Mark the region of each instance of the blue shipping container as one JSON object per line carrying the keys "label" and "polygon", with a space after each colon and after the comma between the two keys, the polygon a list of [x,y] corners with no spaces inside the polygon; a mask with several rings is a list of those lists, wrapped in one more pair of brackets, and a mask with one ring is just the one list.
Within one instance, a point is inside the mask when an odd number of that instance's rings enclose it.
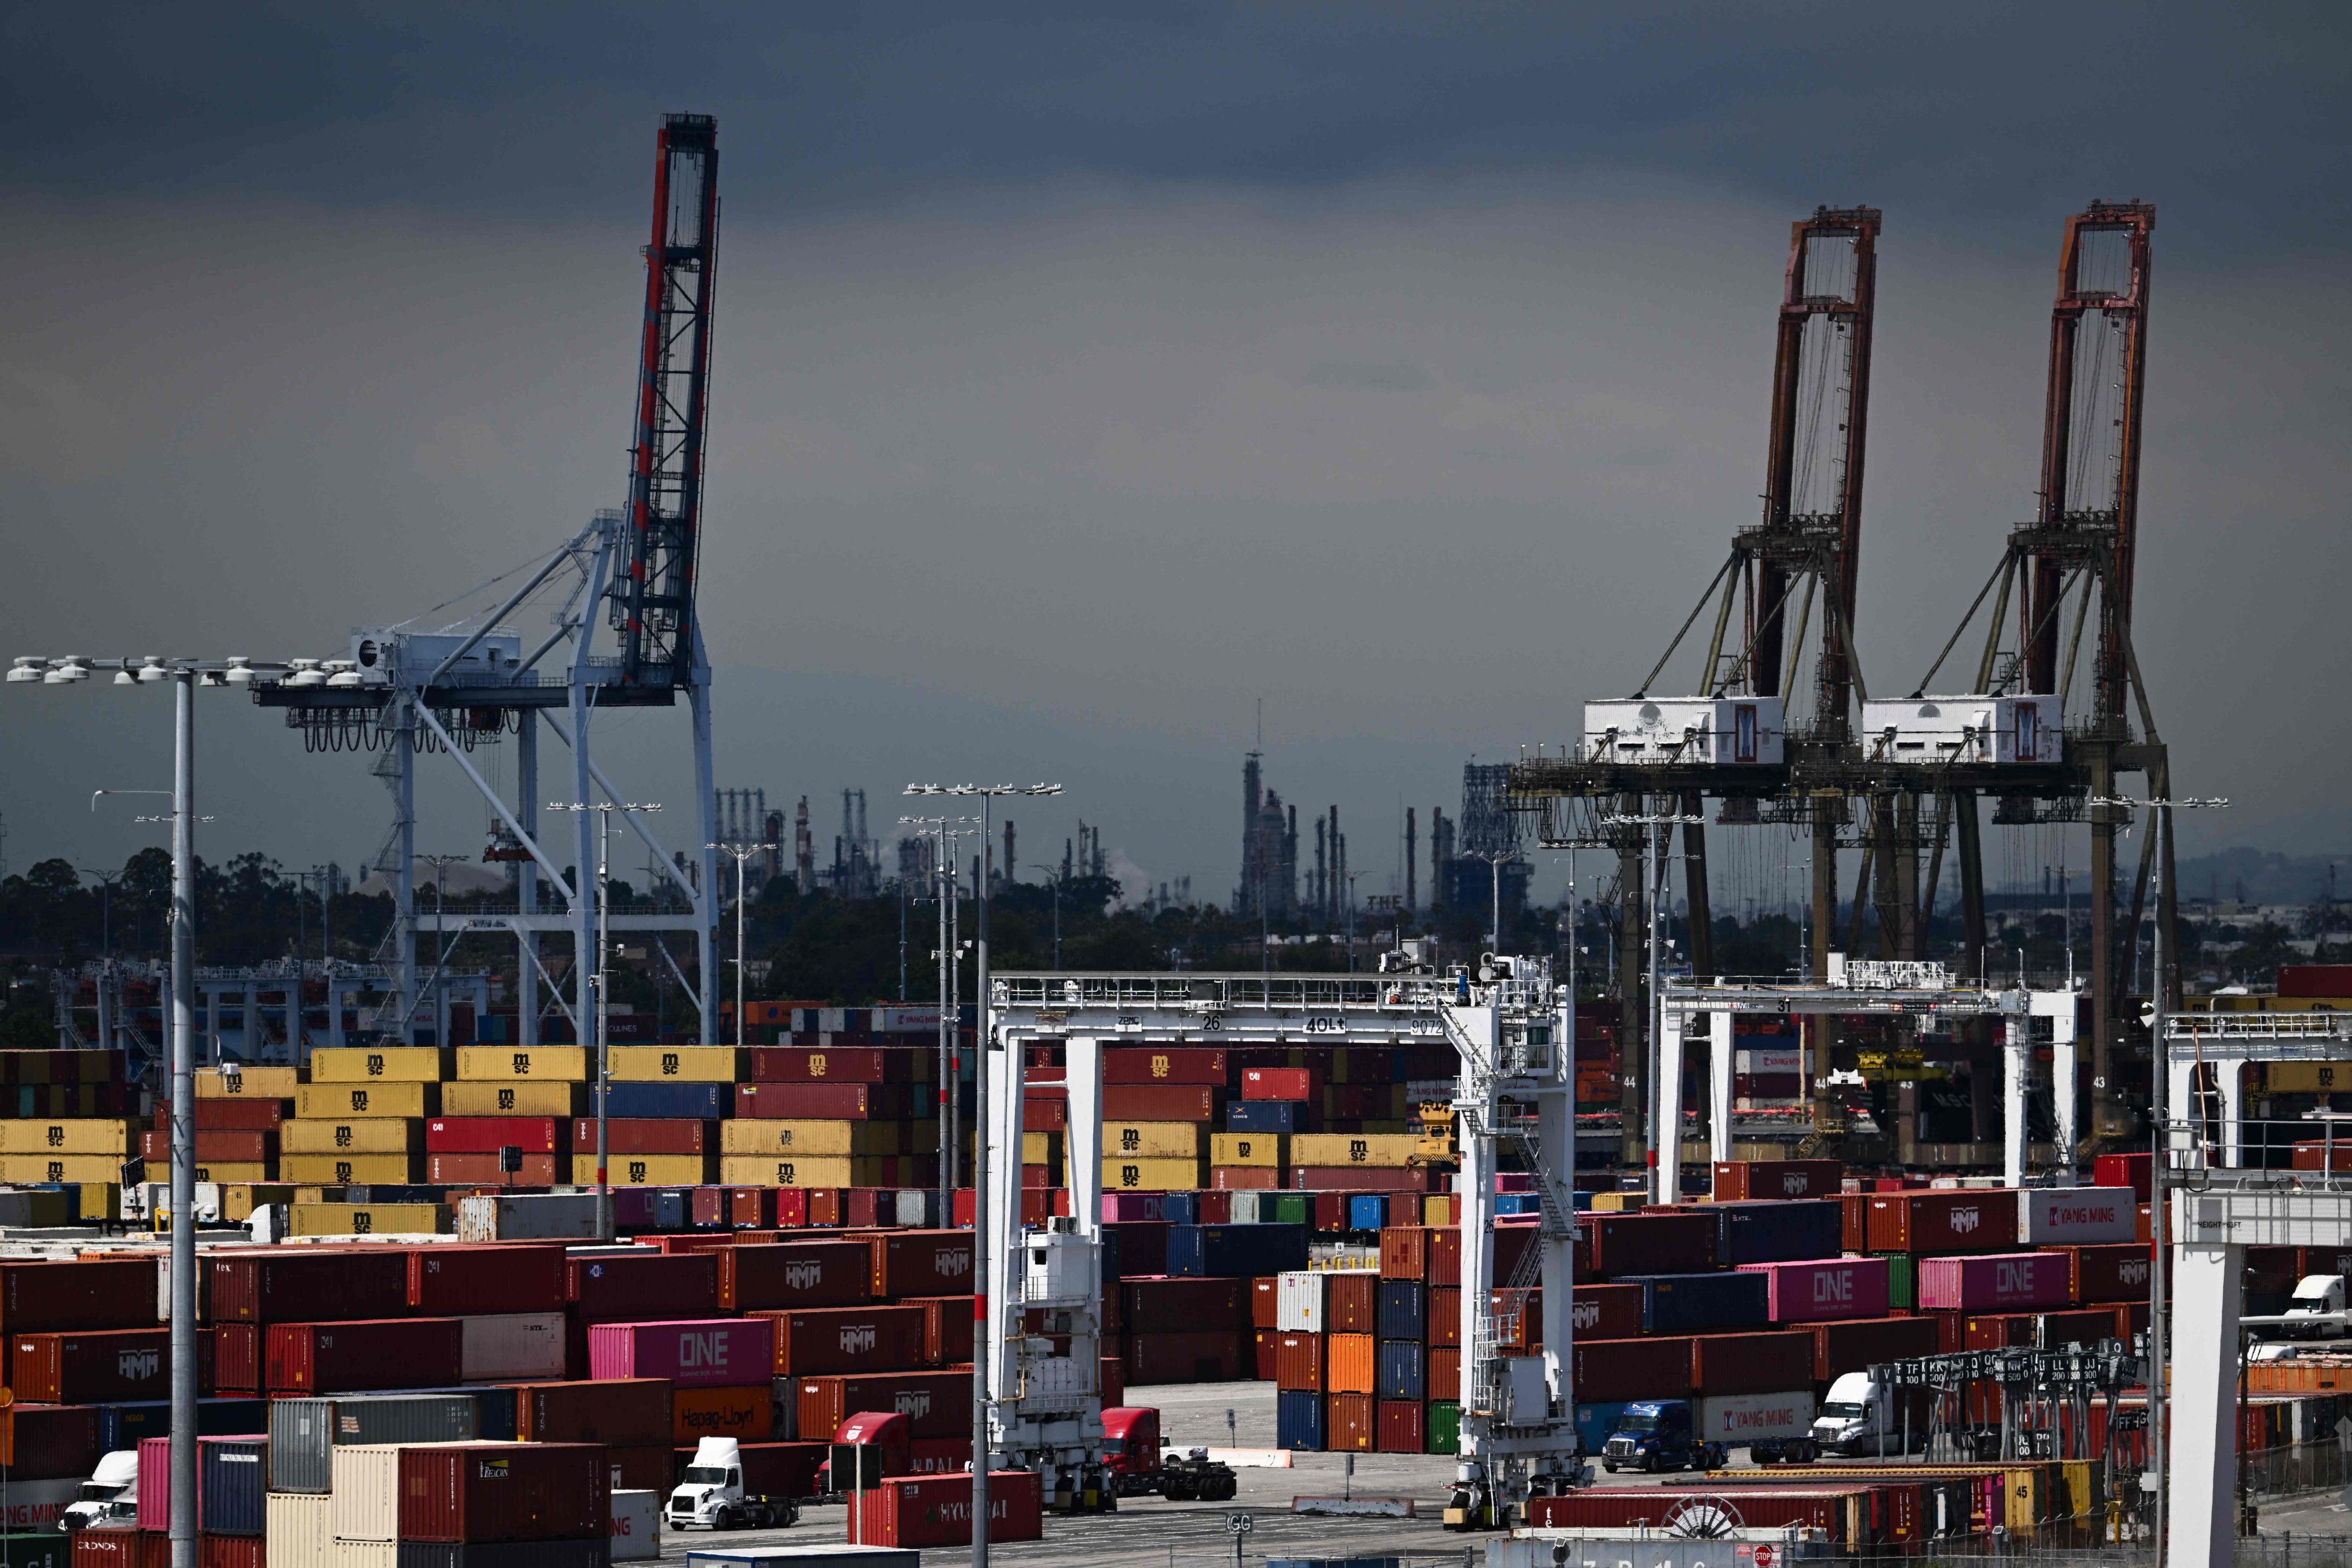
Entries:
{"label": "blue shipping container", "polygon": [[1588,1453],[1597,1454],[1601,1450],[1610,1433],[1615,1429],[1620,1419],[1628,1406],[1627,1402],[1579,1404],[1574,1406],[1574,1425]]}
{"label": "blue shipping container", "polygon": [[257,1536],[264,1533],[268,1473],[268,1437],[257,1435],[200,1440],[198,1445],[199,1525],[208,1534]]}
{"label": "blue shipping container", "polygon": [[1196,1225],[1201,1223],[1200,1200],[1198,1192],[1178,1191],[1162,1194],[1164,1218],[1171,1224]]}
{"label": "blue shipping container", "polygon": [[1226,1131],[1234,1132],[1284,1133],[1299,1131],[1298,1123],[1302,1108],[1298,1102],[1237,1100],[1228,1103]]}
{"label": "blue shipping container", "polygon": [[[170,1436],[170,1405],[168,1401],[129,1403],[98,1406],[100,1451],[134,1450],[141,1439]],[[196,1416],[198,1436],[237,1435],[268,1428],[269,1405],[265,1399],[212,1398],[198,1401]]]}
{"label": "blue shipping container", "polygon": [[1348,1229],[1355,1231],[1377,1231],[1386,1225],[1386,1199],[1384,1194],[1353,1194],[1348,1200]]}
{"label": "blue shipping container", "polygon": [[1494,1199],[1496,1214],[1506,1215],[1517,1215],[1540,1213],[1539,1199],[1533,1194],[1496,1194]]}
{"label": "blue shipping container", "polygon": [[[615,1227],[623,1231],[674,1231],[686,1229],[688,1208],[686,1190],[674,1188],[615,1187],[611,1194]],[[647,1085],[656,1088],[688,1087],[667,1085]]]}
{"label": "blue shipping container", "polygon": [[1377,1355],[1377,1383],[1379,1399],[1418,1402],[1425,1399],[1426,1348],[1420,1341],[1383,1340],[1379,1342]]}
{"label": "blue shipping container", "polygon": [[1840,1205],[1833,1199],[1738,1202],[1709,1205],[1717,1222],[1717,1259],[1727,1267],[1776,1261],[1798,1261],[1839,1256],[1843,1245]]}
{"label": "blue shipping container", "polygon": [[1277,1392],[1276,1447],[1290,1450],[1322,1451],[1326,1447],[1324,1398],[1319,1393],[1309,1391]]}
{"label": "blue shipping container", "polygon": [[1162,1222],[1133,1221],[1102,1225],[1099,1231],[1108,1243],[1116,1242],[1115,1249],[1105,1250],[1105,1279],[1163,1275],[1176,1272],[1168,1266],[1171,1226]]}
{"label": "blue shipping container", "polygon": [[1382,1280],[1378,1286],[1376,1330],[1382,1340],[1408,1340],[1424,1343],[1427,1339],[1427,1287],[1416,1280]]}
{"label": "blue shipping container", "polygon": [[1709,1273],[1624,1278],[1616,1282],[1643,1286],[1644,1332],[1659,1334],[1688,1333],[1708,1330],[1769,1326],[1767,1275],[1760,1273]]}
{"label": "blue shipping container", "polygon": [[1183,1277],[1240,1277],[1270,1275],[1307,1267],[1309,1229],[1306,1225],[1262,1224],[1167,1226],[1166,1274]]}
{"label": "blue shipping container", "polygon": [[[661,1118],[712,1120],[733,1115],[733,1085],[695,1082],[622,1082],[610,1085],[607,1110],[608,1118]],[[593,1115],[593,1096],[589,1113]]]}

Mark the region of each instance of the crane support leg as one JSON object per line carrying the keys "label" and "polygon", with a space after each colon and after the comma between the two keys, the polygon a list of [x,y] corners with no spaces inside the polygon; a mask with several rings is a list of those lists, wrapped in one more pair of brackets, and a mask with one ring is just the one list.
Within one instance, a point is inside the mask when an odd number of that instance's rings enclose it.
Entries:
{"label": "crane support leg", "polygon": [[2167,1447],[2169,1552],[2163,1554],[2167,1562],[2227,1563],[2232,1557],[2237,1456],[2235,1391],[2245,1249],[2240,1246],[2191,1244],[2184,1239],[2173,1248],[2173,1301],[2170,1439]]}

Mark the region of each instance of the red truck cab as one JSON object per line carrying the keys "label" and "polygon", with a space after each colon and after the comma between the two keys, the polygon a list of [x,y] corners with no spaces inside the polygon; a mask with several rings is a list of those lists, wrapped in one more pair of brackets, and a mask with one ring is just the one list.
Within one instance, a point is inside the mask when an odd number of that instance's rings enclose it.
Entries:
{"label": "red truck cab", "polygon": [[1101,1418],[1106,1442],[1105,1467],[1116,1480],[1129,1479],[1156,1479],[1161,1468],[1161,1456],[1159,1410],[1149,1407],[1118,1406],[1103,1409]]}

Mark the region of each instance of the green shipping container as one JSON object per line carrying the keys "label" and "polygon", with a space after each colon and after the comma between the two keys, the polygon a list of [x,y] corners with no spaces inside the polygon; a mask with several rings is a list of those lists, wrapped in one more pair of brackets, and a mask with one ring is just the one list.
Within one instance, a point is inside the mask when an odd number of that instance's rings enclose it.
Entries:
{"label": "green shipping container", "polygon": [[1310,1194],[1295,1193],[1279,1193],[1276,1194],[1275,1212],[1269,1223],[1262,1200],[1259,1212],[1259,1223],[1267,1223],[1310,1226],[1313,1222]]}
{"label": "green shipping container", "polygon": [[1915,1310],[1915,1289],[1916,1260],[1909,1253],[1882,1253],[1874,1255],[1886,1258],[1889,1264],[1889,1305],[1892,1310],[1906,1311]]}
{"label": "green shipping container", "polygon": [[1459,1403],[1454,1401],[1434,1401],[1427,1405],[1424,1426],[1425,1451],[1432,1455],[1454,1455],[1458,1453],[1461,1422]]}
{"label": "green shipping container", "polygon": [[69,1568],[73,1535],[53,1531],[39,1532],[0,1535],[0,1568]]}

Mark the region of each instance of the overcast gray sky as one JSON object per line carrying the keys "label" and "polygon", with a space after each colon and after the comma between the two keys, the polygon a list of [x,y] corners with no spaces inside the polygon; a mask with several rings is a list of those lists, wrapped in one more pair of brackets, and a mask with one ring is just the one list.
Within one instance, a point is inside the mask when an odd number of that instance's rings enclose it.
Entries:
{"label": "overcast gray sky", "polygon": [[[1916,679],[2033,500],[2048,315],[2062,219],[2095,196],[2158,205],[2137,641],[2183,788],[2238,802],[2187,839],[2322,851],[2349,844],[2340,685],[2352,346],[2344,13],[2311,6],[1210,6],[839,7],[822,17],[737,6],[13,7],[0,22],[0,457],[11,569],[0,577],[1,652],[332,654],[357,624],[401,619],[556,542],[620,494],[653,131],[664,110],[718,115],[726,208],[704,572],[723,783],[810,797],[828,838],[842,785],[866,786],[880,825],[908,778],[1057,777],[1071,795],[1023,818],[1024,858],[1045,858],[1083,816],[1130,867],[1223,900],[1234,873],[1239,762],[1263,697],[1270,781],[1307,811],[1339,801],[1366,892],[1386,889],[1401,805],[1457,806],[1459,764],[1572,733],[1580,702],[1637,682],[1756,503],[1763,466],[1772,322],[1790,219],[1823,202],[1885,210],[1859,637],[1882,687]],[[48,853],[117,864],[145,831],[86,807],[91,788],[168,782],[168,707],[155,693],[15,688],[0,699],[0,803],[12,868]],[[204,705],[208,855],[257,847],[292,866],[373,852],[385,813],[359,761],[315,756],[237,697]],[[686,805],[683,718],[634,716],[607,731],[627,789]],[[431,775],[422,847],[477,853],[485,814]]]}

